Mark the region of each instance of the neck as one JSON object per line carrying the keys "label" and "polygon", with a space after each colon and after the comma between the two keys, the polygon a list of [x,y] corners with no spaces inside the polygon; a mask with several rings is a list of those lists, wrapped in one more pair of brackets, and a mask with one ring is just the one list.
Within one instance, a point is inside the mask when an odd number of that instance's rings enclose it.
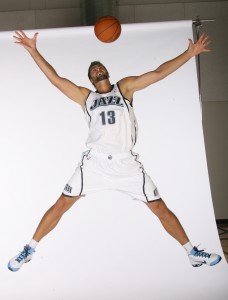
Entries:
{"label": "neck", "polygon": [[109,80],[107,79],[100,81],[95,84],[95,87],[99,93],[106,93],[110,91],[112,86]]}

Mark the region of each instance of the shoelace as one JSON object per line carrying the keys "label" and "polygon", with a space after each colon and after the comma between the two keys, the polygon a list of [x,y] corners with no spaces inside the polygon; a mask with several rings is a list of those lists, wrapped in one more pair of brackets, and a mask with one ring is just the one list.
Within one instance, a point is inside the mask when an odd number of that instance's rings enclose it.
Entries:
{"label": "shoelace", "polygon": [[28,257],[28,255],[32,254],[29,252],[30,248],[26,246],[25,245],[24,249],[17,258],[16,261],[20,263],[22,260]]}
{"label": "shoelace", "polygon": [[210,258],[211,254],[207,253],[202,250],[198,250],[197,248],[193,249],[197,252],[193,255],[195,256],[204,257],[206,258]]}

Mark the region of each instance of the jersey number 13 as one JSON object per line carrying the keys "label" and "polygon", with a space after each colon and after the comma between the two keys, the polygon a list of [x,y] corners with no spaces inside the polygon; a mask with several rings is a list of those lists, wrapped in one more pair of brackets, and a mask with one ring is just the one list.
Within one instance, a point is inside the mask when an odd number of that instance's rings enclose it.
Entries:
{"label": "jersey number 13", "polygon": [[107,123],[110,124],[114,124],[116,122],[115,115],[115,111],[103,111],[100,113],[102,125],[106,125]]}

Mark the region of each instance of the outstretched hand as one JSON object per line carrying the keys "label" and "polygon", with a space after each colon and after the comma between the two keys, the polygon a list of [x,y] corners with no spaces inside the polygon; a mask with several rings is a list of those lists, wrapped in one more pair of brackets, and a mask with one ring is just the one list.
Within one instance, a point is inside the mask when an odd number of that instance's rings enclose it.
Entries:
{"label": "outstretched hand", "polygon": [[190,38],[189,40],[189,44],[188,51],[192,54],[190,55],[194,56],[198,55],[204,52],[209,52],[212,50],[207,48],[207,46],[212,42],[209,40],[209,36],[204,33],[199,37],[199,38],[197,42],[195,44]]}
{"label": "outstretched hand", "polygon": [[22,46],[29,51],[36,49],[36,43],[38,32],[36,32],[32,38],[28,38],[24,32],[20,30],[15,32],[16,35],[13,36],[16,41],[14,42]]}

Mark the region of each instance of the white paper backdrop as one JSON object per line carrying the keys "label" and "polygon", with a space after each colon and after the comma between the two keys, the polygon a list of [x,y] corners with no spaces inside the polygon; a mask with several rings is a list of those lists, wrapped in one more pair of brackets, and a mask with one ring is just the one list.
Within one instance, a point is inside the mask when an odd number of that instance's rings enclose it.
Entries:
{"label": "white paper backdrop", "polygon": [[[0,279],[0,298],[6,300],[32,299],[101,300],[164,300],[181,299],[226,300],[228,294],[227,279],[228,271],[225,259],[215,267],[192,268],[182,247],[165,232],[157,219],[144,204],[130,199],[117,192],[104,192],[90,195],[80,201],[65,215],[56,229],[41,242],[32,261],[15,274],[7,269],[8,260],[30,240],[41,217],[60,195],[65,184],[71,175],[85,148],[87,129],[81,107],[69,100],[49,83],[23,48],[13,43],[12,32],[5,32],[0,35],[1,64],[0,75],[0,187],[1,199],[0,222],[1,238]],[[195,60],[193,59],[166,79],[136,94],[134,102],[135,111],[139,124],[139,138],[135,149],[149,174],[157,185],[162,197],[179,218],[194,245],[200,244],[208,250],[222,253],[216,227],[208,177],[198,96]],[[110,44],[101,43],[95,38],[92,27],[61,29],[39,30],[38,47],[45,58],[54,66],[58,73],[80,85],[92,88],[87,77],[87,70],[91,60],[101,60],[109,70],[113,83],[125,76],[141,74],[154,69],[160,64],[178,55],[185,50],[192,35],[191,21],[124,25],[119,40]],[[35,31],[27,31],[27,35],[33,35]]]}

